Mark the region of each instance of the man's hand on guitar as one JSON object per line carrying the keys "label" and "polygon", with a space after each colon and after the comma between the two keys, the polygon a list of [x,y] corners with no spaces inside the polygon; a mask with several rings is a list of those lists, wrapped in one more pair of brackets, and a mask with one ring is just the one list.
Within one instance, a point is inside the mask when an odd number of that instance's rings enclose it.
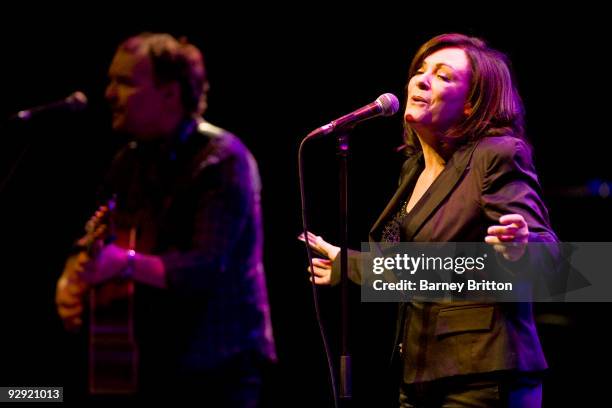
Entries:
{"label": "man's hand on guitar", "polygon": [[84,300],[88,287],[84,277],[85,266],[90,260],[86,252],[83,251],[75,255],[70,256],[67,260],[62,274],[57,283],[55,300],[58,313],[66,329],[70,331],[75,331],[79,329],[82,324],[82,317],[84,306]]}
{"label": "man's hand on guitar", "polygon": [[85,296],[90,285],[95,285],[113,278],[123,276],[128,265],[127,251],[113,244],[109,244],[100,251],[96,258],[92,260],[85,251],[79,253],[68,258],[65,265],[64,270],[57,283],[56,290],[56,304],[58,313],[63,322],[66,329],[70,331],[76,331],[82,324],[82,318]]}
{"label": "man's hand on guitar", "polygon": [[96,258],[85,265],[84,278],[89,284],[94,285],[101,283],[113,278],[117,278],[124,275],[128,266],[128,255],[127,250],[120,247],[114,244],[108,244],[100,251]]}

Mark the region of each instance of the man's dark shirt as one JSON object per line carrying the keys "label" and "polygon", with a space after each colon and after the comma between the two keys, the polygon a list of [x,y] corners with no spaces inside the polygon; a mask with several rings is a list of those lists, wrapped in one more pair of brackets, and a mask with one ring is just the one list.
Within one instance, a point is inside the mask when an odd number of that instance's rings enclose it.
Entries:
{"label": "man's dark shirt", "polygon": [[162,377],[173,372],[195,373],[213,369],[239,353],[253,351],[266,359],[275,360],[275,354],[264,273],[262,248],[263,242],[260,203],[260,182],[256,161],[237,137],[204,121],[193,121],[185,124],[171,141],[142,143],[131,142],[116,155],[103,190],[106,195],[115,194],[117,201],[115,224],[118,231],[137,227],[137,251],[161,256],[167,275],[167,289],[157,289],[143,284],[136,287],[136,333],[141,352],[141,374]]}

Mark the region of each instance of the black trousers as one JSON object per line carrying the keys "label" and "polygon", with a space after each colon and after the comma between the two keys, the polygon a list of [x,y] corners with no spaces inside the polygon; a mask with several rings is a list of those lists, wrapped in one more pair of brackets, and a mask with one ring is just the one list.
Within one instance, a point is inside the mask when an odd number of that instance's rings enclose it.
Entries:
{"label": "black trousers", "polygon": [[179,372],[165,383],[158,383],[153,388],[150,384],[142,390],[136,398],[142,403],[162,402],[187,406],[225,408],[259,408],[263,381],[263,373],[264,362],[261,356],[254,352],[243,352],[231,358],[220,366],[209,371],[197,372]]}
{"label": "black trousers", "polygon": [[418,384],[401,384],[400,389],[399,408],[458,408],[462,407],[481,408],[540,408],[542,397],[542,383],[541,376],[537,375],[511,374],[506,373],[502,374],[486,374],[444,379]]}
{"label": "black trousers", "polygon": [[65,395],[65,402],[74,403],[83,399],[81,405],[101,407],[138,406],[178,406],[226,408],[260,408],[264,372],[267,363],[257,352],[243,352],[231,358],[219,366],[209,371],[193,372],[182,372],[160,362],[154,371],[149,365],[149,372],[141,372],[138,393],[126,395],[91,395],[81,396],[70,392]]}

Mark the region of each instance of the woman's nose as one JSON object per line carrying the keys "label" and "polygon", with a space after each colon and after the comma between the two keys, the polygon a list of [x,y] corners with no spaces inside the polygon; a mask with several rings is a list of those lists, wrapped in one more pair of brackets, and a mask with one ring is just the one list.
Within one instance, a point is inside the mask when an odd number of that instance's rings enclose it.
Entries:
{"label": "woman's nose", "polygon": [[421,90],[429,90],[430,86],[429,80],[429,76],[425,74],[424,74],[420,76],[417,81],[417,87]]}

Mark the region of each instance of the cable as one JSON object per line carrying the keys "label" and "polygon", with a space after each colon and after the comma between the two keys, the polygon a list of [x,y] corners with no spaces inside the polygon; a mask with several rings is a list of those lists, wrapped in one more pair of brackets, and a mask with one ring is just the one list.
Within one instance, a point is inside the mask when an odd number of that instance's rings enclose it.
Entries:
{"label": "cable", "polygon": [[338,399],[335,373],[331,355],[326,334],[321,320],[317,288],[315,283],[314,268],[312,258],[312,249],[308,243],[308,229],[305,192],[304,183],[304,178],[303,148],[306,141],[310,140],[309,135],[301,141],[298,153],[298,172],[299,176],[300,192],[302,215],[302,223],[306,246],[306,250],[311,273],[311,284],[315,314],[322,340],[324,349],[326,355],[332,392],[334,403],[334,407],[338,408]]}

